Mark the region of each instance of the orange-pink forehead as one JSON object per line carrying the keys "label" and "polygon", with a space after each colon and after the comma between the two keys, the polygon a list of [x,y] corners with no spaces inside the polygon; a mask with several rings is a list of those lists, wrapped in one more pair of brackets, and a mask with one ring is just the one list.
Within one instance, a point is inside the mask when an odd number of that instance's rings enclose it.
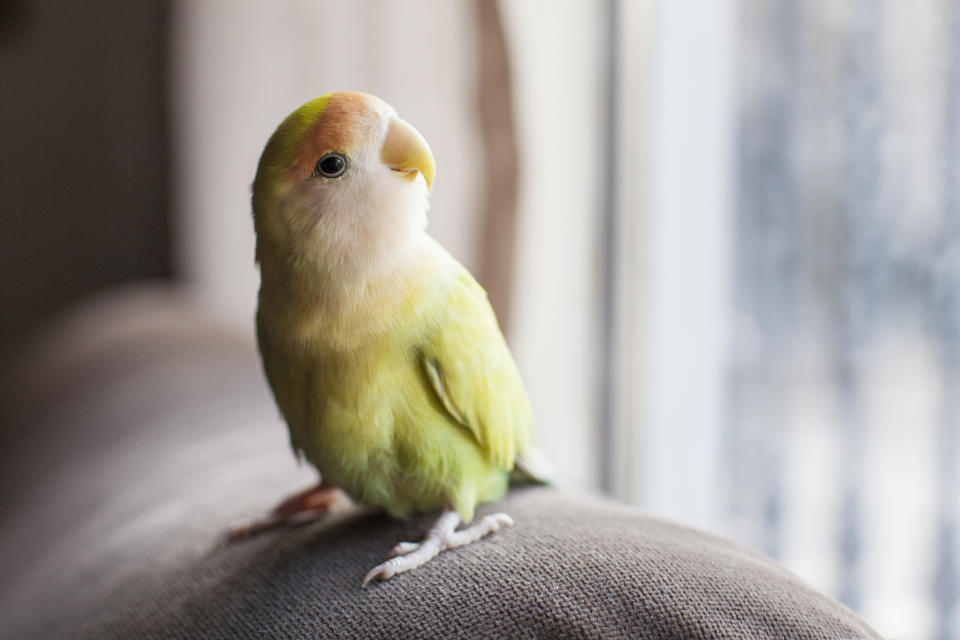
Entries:
{"label": "orange-pink forehead", "polygon": [[305,134],[295,167],[292,178],[302,178],[311,173],[318,158],[329,151],[337,151],[350,155],[369,133],[374,129],[379,118],[377,100],[371,96],[357,92],[339,92],[331,95],[321,115]]}

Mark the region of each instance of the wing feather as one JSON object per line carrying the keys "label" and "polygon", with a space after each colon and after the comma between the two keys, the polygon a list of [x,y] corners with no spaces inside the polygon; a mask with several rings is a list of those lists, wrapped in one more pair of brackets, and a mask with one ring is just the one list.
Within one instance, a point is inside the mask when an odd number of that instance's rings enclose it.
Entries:
{"label": "wing feather", "polygon": [[421,362],[430,387],[449,416],[458,424],[467,429],[490,460],[503,469],[512,470],[518,455],[529,449],[533,437],[532,420],[528,399],[520,376],[484,291],[469,274],[463,271],[451,293],[448,302],[448,311],[438,330],[421,346]]}

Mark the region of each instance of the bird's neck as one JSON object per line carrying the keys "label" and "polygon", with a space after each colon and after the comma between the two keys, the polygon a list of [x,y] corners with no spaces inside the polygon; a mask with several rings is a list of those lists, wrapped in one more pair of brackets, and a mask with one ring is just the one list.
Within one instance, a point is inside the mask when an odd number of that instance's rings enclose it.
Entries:
{"label": "bird's neck", "polygon": [[446,260],[453,260],[433,239],[423,233],[403,251],[392,255],[390,261],[366,264],[365,269],[341,263],[337,269],[326,263],[303,259],[277,259],[268,251],[261,258],[260,315],[272,318],[284,328],[278,330],[301,334],[300,340],[320,341],[334,348],[349,348],[370,339],[371,335],[399,331],[398,322],[417,314],[417,310],[443,287]]}

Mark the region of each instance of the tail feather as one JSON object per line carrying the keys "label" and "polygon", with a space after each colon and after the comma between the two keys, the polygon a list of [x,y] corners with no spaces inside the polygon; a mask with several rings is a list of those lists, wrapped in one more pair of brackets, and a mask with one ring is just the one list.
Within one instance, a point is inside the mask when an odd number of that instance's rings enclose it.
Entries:
{"label": "tail feather", "polygon": [[551,466],[539,448],[532,448],[516,458],[514,469],[511,474],[511,484],[531,484],[546,485],[553,484],[553,474]]}

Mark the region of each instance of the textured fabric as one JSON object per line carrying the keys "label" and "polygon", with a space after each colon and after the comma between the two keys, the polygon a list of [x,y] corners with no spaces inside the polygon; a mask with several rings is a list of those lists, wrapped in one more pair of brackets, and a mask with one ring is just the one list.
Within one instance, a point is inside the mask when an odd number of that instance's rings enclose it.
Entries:
{"label": "textured fabric", "polygon": [[[468,547],[444,553],[419,570],[361,589],[362,576],[398,541],[419,539],[435,515],[398,522],[376,513],[349,511],[330,516],[326,521],[270,533],[217,549],[215,537],[237,518],[256,516],[283,495],[311,481],[309,469],[295,469],[283,429],[266,391],[251,343],[218,334],[191,314],[167,313],[163,322],[139,305],[126,305],[127,320],[115,308],[106,327],[86,316],[85,345],[57,375],[29,375],[33,389],[15,415],[31,423],[1,455],[6,478],[0,489],[0,638],[683,638],[877,638],[851,611],[815,592],[764,556],[727,541],[600,500],[541,487],[515,491],[499,504],[480,508],[481,514],[504,509],[517,524]],[[150,316],[149,330],[137,329],[139,318]]]}

